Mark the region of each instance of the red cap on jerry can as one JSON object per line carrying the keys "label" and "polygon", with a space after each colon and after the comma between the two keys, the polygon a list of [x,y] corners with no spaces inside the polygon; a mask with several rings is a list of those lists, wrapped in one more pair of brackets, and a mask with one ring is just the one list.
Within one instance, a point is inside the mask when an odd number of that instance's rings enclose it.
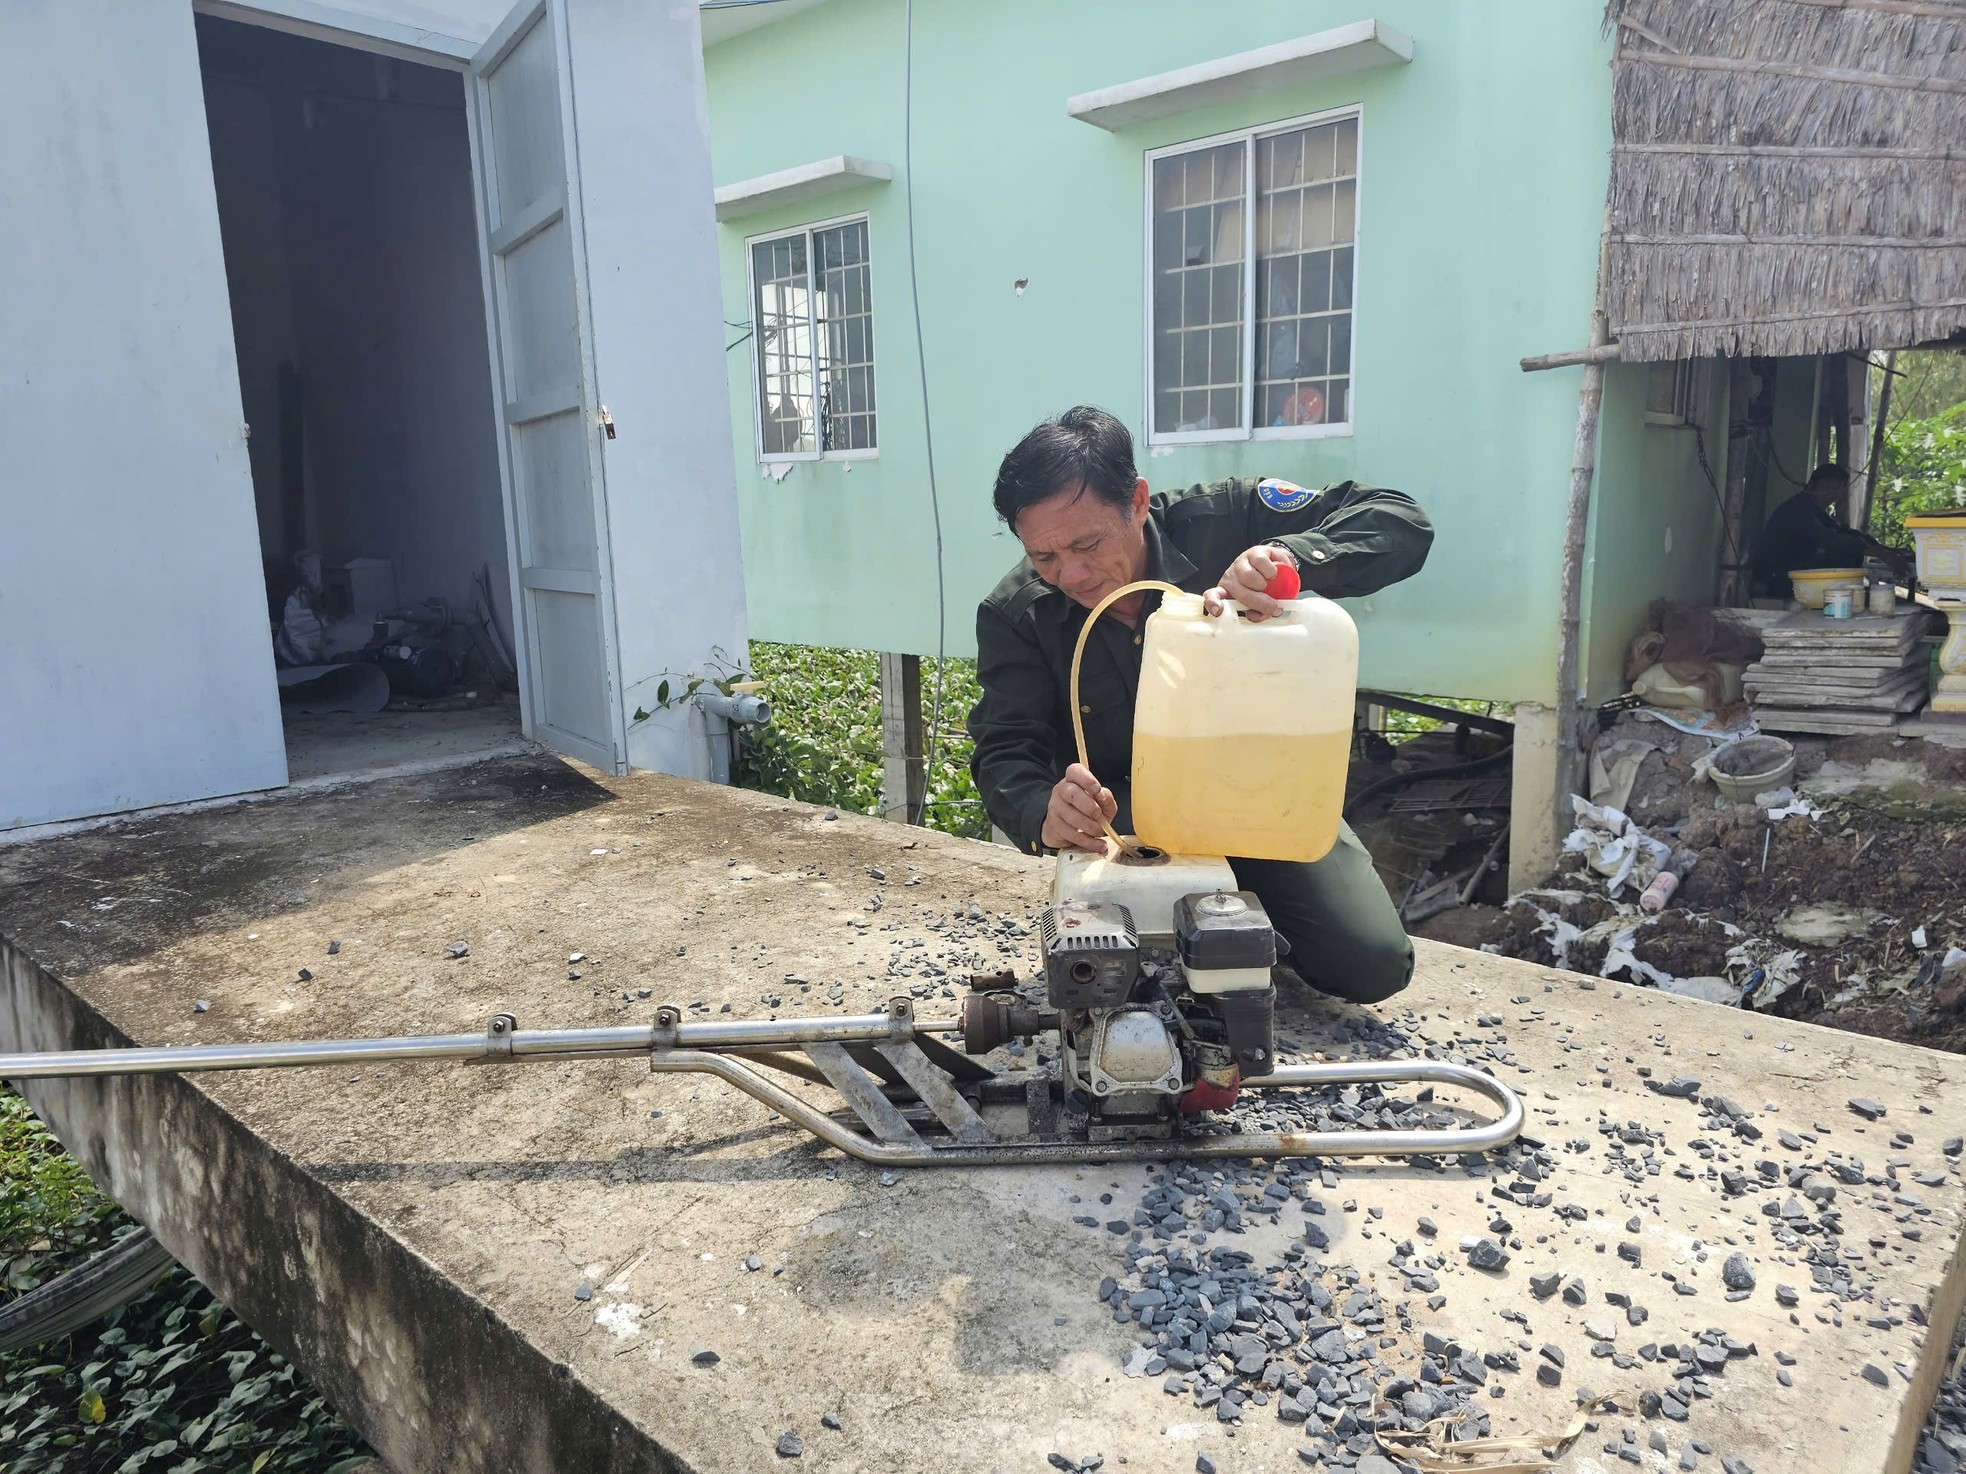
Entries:
{"label": "red cap on jerry can", "polygon": [[1265,593],[1273,599],[1280,601],[1292,600],[1298,597],[1301,590],[1301,581],[1297,570],[1285,562],[1279,565],[1276,572],[1265,588]]}

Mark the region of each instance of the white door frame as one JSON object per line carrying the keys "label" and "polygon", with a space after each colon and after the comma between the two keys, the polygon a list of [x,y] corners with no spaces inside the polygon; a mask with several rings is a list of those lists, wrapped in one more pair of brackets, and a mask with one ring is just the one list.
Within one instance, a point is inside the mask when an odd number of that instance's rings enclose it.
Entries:
{"label": "white door frame", "polygon": [[[484,42],[409,26],[316,0],[191,0],[193,12],[453,72],[464,79],[464,107],[475,198],[488,188],[474,60],[489,47],[506,48],[526,27],[519,22],[535,8],[521,3]],[[522,731],[534,733],[536,701],[531,657],[534,644],[526,616],[515,502],[489,247],[484,209],[473,206],[494,407],[501,502],[507,556],[508,598],[512,615]],[[576,251],[576,290],[585,313],[584,258]],[[619,700],[609,692],[617,726],[622,722]],[[577,181],[570,180],[568,209],[573,211]],[[625,752],[625,740],[617,731],[616,752]],[[600,543],[603,567],[607,564],[607,543]],[[611,766],[626,771],[619,758]],[[611,652],[612,620],[607,621]]]}
{"label": "white door frame", "polygon": [[313,0],[191,0],[195,12],[453,71],[466,71],[480,44],[469,39],[394,22]]}

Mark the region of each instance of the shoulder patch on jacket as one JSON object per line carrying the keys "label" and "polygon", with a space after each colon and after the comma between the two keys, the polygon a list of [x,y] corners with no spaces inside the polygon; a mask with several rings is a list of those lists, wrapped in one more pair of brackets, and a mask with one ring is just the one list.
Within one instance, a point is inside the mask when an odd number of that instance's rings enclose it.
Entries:
{"label": "shoulder patch on jacket", "polygon": [[1272,510],[1286,513],[1300,509],[1317,495],[1316,491],[1304,488],[1288,481],[1267,477],[1258,483],[1257,492],[1262,502]]}

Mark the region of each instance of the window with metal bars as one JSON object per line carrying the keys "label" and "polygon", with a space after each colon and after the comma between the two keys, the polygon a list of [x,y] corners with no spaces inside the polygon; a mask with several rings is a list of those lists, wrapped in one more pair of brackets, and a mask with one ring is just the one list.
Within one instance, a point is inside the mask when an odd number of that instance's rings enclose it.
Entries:
{"label": "window with metal bars", "polygon": [[1358,235],[1359,115],[1353,110],[1155,151],[1147,156],[1149,439],[1157,444],[1348,433],[1352,420],[1353,292]]}
{"label": "window with metal bars", "polygon": [[867,221],[862,217],[749,240],[754,373],[759,460],[764,462],[869,455],[877,451],[872,305]]}

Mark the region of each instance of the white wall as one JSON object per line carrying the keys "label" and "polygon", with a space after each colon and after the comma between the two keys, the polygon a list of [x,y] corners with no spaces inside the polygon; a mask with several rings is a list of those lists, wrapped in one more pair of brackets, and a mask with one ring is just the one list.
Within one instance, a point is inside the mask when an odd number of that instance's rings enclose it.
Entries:
{"label": "white wall", "polygon": [[6,287],[0,332],[0,828],[281,785],[285,770],[191,7],[101,0],[9,0],[0,10],[0,276]]}

